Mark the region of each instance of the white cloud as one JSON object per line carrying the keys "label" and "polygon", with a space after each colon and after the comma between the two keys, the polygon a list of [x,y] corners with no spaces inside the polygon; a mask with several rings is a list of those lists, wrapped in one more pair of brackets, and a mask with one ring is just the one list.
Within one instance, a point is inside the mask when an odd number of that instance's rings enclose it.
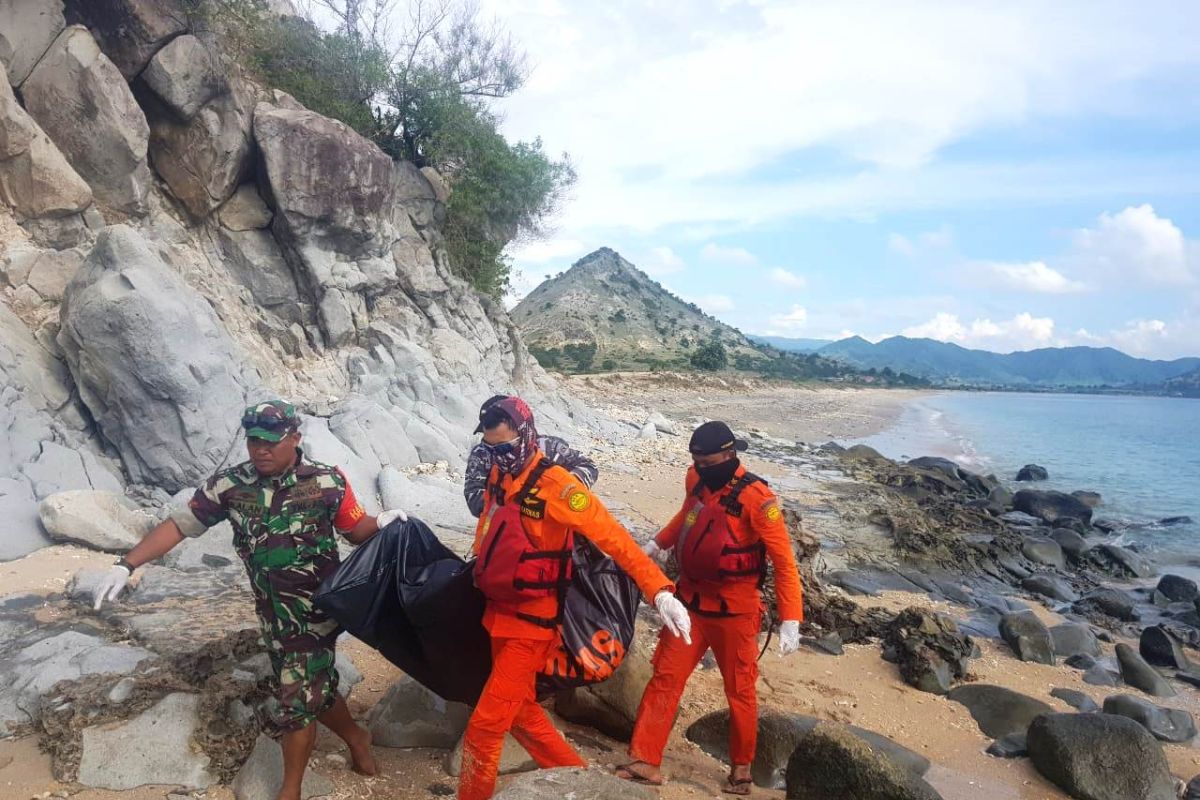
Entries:
{"label": "white cloud", "polygon": [[997,322],[987,318],[977,318],[969,324],[962,322],[958,315],[947,312],[940,312],[928,321],[902,330],[901,335],[913,338],[927,338],[956,343],[968,347],[1005,352],[1053,345],[1055,322],[1050,318],[1033,316],[1027,312],[1020,313],[1010,319]]}
{"label": "white cloud", "polygon": [[771,315],[769,319],[769,327],[766,334],[784,336],[797,333],[805,328],[808,318],[808,311],[802,306],[794,304],[787,313]]}
{"label": "white cloud", "polygon": [[733,300],[726,295],[720,294],[705,294],[707,295],[694,296],[680,295],[687,301],[693,303],[701,308],[705,312],[711,315],[730,312],[735,308],[735,304]]}
{"label": "white cloud", "polygon": [[650,249],[648,259],[638,265],[643,271],[652,276],[661,276],[678,273],[686,269],[683,260],[668,246],[657,246]]}
{"label": "white cloud", "polygon": [[1065,294],[1086,291],[1087,287],[1081,282],[1069,279],[1040,260],[1026,263],[987,263],[980,265],[986,281],[1002,288],[1028,292],[1048,294]]}
{"label": "white cloud", "polygon": [[571,238],[563,239],[554,238],[529,242],[507,248],[507,253],[515,262],[529,264],[540,264],[550,261],[573,260],[576,256],[583,255],[587,246],[580,240]]}
{"label": "white cloud", "polygon": [[796,274],[784,269],[776,267],[770,271],[770,279],[775,283],[784,287],[796,289],[804,289],[807,285],[807,280],[802,276]]}
{"label": "white cloud", "polygon": [[901,234],[893,233],[888,237],[888,248],[892,251],[906,257],[913,257],[916,253],[916,248],[909,238]]}
{"label": "white cloud", "polygon": [[1169,219],[1159,216],[1149,204],[1128,207],[1116,214],[1101,213],[1096,226],[1075,231],[1074,252],[1071,258],[1078,272],[1096,276],[1109,282],[1134,284],[1146,282],[1165,285],[1181,285],[1195,281],[1194,265],[1189,264],[1189,254],[1195,253],[1178,227]]}
{"label": "white cloud", "polygon": [[720,246],[714,243],[708,243],[700,250],[700,255],[705,261],[743,266],[752,266],[758,263],[758,258],[744,248]]}

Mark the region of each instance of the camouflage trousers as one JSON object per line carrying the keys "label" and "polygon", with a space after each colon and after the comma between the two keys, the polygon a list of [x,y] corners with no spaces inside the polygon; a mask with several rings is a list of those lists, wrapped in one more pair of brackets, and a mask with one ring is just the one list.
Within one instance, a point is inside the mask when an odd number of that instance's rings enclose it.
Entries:
{"label": "camouflage trousers", "polygon": [[269,654],[276,679],[276,701],[268,715],[269,732],[276,737],[304,728],[315,722],[319,716],[329,710],[336,702],[339,676],[335,666],[334,641],[327,647],[290,652],[271,647]]}

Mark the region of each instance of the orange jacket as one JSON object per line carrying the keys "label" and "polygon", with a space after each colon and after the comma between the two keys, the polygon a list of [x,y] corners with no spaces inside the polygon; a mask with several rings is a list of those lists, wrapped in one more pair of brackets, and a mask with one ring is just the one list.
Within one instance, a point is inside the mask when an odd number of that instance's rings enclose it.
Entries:
{"label": "orange jacket", "polygon": [[[774,494],[764,482],[755,482],[745,487],[738,498],[744,510],[740,517],[726,516],[730,531],[744,547],[762,541],[774,567],[778,612],[781,620],[803,620],[802,588],[790,537]],[[686,604],[698,593],[704,610],[720,608],[721,600],[725,602],[730,612],[738,614],[755,612],[759,609],[760,597],[756,584],[746,581],[729,581],[714,585],[694,585],[684,576],[680,582],[680,593]],[[686,517],[693,504],[693,493],[700,479],[695,467],[687,470],[685,500],[681,509],[655,538],[660,548],[669,549],[675,546]],[[733,484],[746,473],[745,466],[740,466],[731,482],[715,494],[723,497],[730,492]],[[715,495],[706,486],[701,490],[700,499],[706,502]]]}
{"label": "orange jacket", "polygon": [[[578,478],[555,464],[544,472],[532,492],[530,501],[544,501],[544,509],[538,509],[541,518],[522,516],[524,528],[533,544],[541,550],[560,550],[564,548],[568,532],[573,531],[586,537],[615,561],[634,581],[650,602],[659,591],[674,591],[675,587],[592,492]],[[485,612],[484,625],[494,637],[553,638],[553,631],[522,620],[513,615],[489,607]],[[517,477],[503,475],[498,478],[505,503],[514,502],[530,473],[543,457],[539,450]],[[535,617],[550,618],[558,615],[558,598],[542,597],[523,602],[518,612]],[[494,501],[490,488],[497,479],[493,470],[483,512],[477,527],[473,551],[477,554],[484,535],[484,526]]]}

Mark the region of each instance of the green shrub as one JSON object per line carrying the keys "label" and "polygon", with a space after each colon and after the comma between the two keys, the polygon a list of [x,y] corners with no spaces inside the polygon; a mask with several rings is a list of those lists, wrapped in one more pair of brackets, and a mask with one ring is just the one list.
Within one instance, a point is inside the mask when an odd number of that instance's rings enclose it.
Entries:
{"label": "green shrub", "polygon": [[699,346],[697,350],[691,354],[690,363],[695,368],[708,371],[716,371],[725,369],[728,364],[728,356],[724,345],[718,340],[710,340]]}

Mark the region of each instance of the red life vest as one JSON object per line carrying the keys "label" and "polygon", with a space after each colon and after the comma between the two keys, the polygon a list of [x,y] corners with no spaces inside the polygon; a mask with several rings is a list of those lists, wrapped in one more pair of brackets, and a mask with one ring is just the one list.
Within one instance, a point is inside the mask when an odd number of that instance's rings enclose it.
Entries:
{"label": "red life vest", "polygon": [[[498,476],[493,479],[493,501],[484,522],[484,531],[473,570],[475,584],[490,602],[514,608],[527,600],[556,595],[562,592],[571,581],[573,536],[568,534],[563,550],[540,550],[531,540],[522,522],[522,514],[545,514],[545,504],[531,495],[537,482],[552,463],[544,458],[534,468],[520,491],[511,503],[503,503],[498,487]],[[551,628],[556,621],[533,617],[539,623]]]}
{"label": "red life vest", "polygon": [[723,498],[712,496],[706,501],[699,498],[705,484],[699,483],[693,493],[695,501],[685,518],[674,551],[682,573],[687,579],[700,584],[747,580],[761,581],[765,575],[765,545],[760,541],[747,545],[740,544],[730,529],[728,520],[730,516],[739,518],[743,510],[739,497],[744,488],[762,479],[746,472]]}

